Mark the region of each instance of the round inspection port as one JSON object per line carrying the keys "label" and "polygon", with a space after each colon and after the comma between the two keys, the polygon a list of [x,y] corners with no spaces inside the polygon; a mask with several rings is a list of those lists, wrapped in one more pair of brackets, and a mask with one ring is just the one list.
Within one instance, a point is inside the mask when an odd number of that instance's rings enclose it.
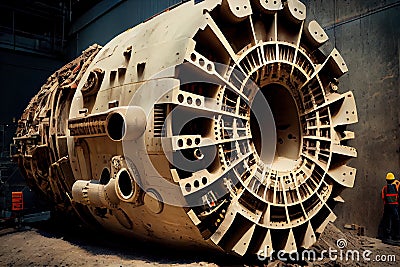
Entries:
{"label": "round inspection port", "polygon": [[108,168],[104,168],[101,174],[99,183],[103,185],[109,184],[107,183],[109,182],[111,178],[109,169]]}
{"label": "round inspection port", "polygon": [[147,209],[152,213],[158,214],[162,212],[163,210],[164,205],[162,199],[160,195],[156,190],[152,189],[148,189],[144,197],[144,203]]}
{"label": "round inspection port", "polygon": [[107,119],[107,133],[110,139],[114,141],[121,141],[125,134],[125,121],[123,115],[117,112],[110,114]]}
{"label": "round inspection port", "polygon": [[134,192],[134,182],[130,174],[126,169],[121,169],[117,175],[117,182],[118,192],[120,196],[123,200],[128,200],[133,196]]}

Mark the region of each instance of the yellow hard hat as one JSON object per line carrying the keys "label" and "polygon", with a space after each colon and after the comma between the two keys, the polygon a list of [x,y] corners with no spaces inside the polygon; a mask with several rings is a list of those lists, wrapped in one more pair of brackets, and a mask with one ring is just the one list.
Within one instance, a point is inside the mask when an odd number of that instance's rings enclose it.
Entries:
{"label": "yellow hard hat", "polygon": [[395,178],[394,174],[390,172],[388,174],[387,172],[386,179],[387,180],[394,180]]}

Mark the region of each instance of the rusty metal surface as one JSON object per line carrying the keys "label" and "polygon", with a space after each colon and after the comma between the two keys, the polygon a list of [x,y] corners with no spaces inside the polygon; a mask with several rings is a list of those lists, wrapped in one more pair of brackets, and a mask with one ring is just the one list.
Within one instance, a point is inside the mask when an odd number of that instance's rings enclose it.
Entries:
{"label": "rusty metal surface", "polygon": [[209,246],[239,255],[252,254],[267,256],[274,250],[292,251],[312,246],[329,222],[337,219],[332,210],[336,203],[344,201],[340,196],[342,189],[353,186],[356,170],[346,165],[347,161],[357,156],[356,150],[345,143],[354,138],[354,133],[346,130],[347,125],[358,121],[353,93],[338,93],[338,78],[348,71],[346,64],[336,48],[326,55],[318,48],[328,41],[328,36],[316,21],[306,22],[306,7],[300,1],[210,0],[197,3],[187,2],[157,16],[119,35],[103,47],[93,46],[50,78],[30,104],[21,118],[15,142],[18,151],[15,155],[30,185],[45,195],[61,209],[73,210],[85,220],[92,221],[118,233],[156,241],[188,246]]}

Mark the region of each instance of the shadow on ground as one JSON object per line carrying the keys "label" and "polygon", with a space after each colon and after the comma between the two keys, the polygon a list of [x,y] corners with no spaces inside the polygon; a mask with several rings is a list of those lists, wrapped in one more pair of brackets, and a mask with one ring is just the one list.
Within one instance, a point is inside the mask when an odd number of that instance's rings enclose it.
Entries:
{"label": "shadow on ground", "polygon": [[254,259],[248,258],[242,259],[234,256],[203,249],[193,250],[148,242],[132,238],[126,238],[110,233],[103,229],[89,228],[64,217],[58,218],[53,218],[49,221],[38,223],[31,225],[40,235],[50,238],[58,238],[68,242],[85,250],[92,255],[114,255],[126,260],[139,260],[151,263],[168,264],[180,264],[213,263],[220,266],[231,266],[258,265]]}

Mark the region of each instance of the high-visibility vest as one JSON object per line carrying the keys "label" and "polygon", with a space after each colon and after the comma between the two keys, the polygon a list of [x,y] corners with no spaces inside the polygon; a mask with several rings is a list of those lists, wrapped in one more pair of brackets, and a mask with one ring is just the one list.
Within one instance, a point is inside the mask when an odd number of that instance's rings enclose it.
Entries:
{"label": "high-visibility vest", "polygon": [[382,198],[384,202],[384,204],[387,204],[398,205],[398,190],[395,184],[389,184],[385,186],[384,186],[382,190]]}
{"label": "high-visibility vest", "polygon": [[399,191],[400,185],[400,181],[396,179],[393,183],[394,184],[395,184],[397,191]]}

